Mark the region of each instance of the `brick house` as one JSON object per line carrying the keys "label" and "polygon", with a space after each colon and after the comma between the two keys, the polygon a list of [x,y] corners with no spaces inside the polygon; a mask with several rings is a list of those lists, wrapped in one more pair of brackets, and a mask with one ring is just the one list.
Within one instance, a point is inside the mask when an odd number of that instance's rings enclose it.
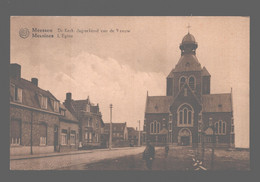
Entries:
{"label": "brick house", "polygon": [[79,140],[81,144],[80,145],[84,148],[100,148],[101,146],[101,129],[104,125],[101,112],[99,110],[99,104],[95,105],[91,103],[89,97],[87,99],[83,100],[73,100],[71,97],[71,93],[67,93],[66,95],[66,99],[64,103],[65,107],[73,114],[76,116],[79,122]]}
{"label": "brick house", "polygon": [[183,37],[183,39],[180,45],[181,53],[181,57],[176,65],[169,74],[166,79],[167,86],[166,91],[166,96],[149,96],[147,91],[143,136],[145,140],[149,140],[157,145],[163,145],[167,142],[177,145],[196,145],[202,143],[202,141],[208,143],[212,142],[213,130],[216,137],[216,146],[229,147],[234,147],[234,127],[232,99],[232,89],[231,93],[217,94],[210,94],[210,80],[211,76],[205,67],[202,68],[196,56],[196,50],[198,46],[193,35],[189,33]]}
{"label": "brick house", "polygon": [[65,104],[61,104],[60,107],[60,112],[61,116],[59,118],[60,123],[59,128],[59,133],[60,148],[59,148],[61,152],[65,151],[78,150],[79,144],[79,122],[77,118],[63,105]]}
{"label": "brick house", "polygon": [[10,133],[10,155],[18,155],[29,154],[44,153],[53,152],[58,150],[58,135],[57,133],[59,125],[59,118],[60,114],[59,107],[59,101],[48,91],[42,89],[38,87],[38,79],[34,78],[30,81],[21,78],[21,66],[18,64],[10,64]]}
{"label": "brick house", "polygon": [[[117,147],[129,146],[128,137],[127,123],[126,122],[124,123],[112,123],[112,146]],[[108,137],[105,138],[108,140],[107,143],[107,145],[109,141],[110,129],[110,123],[105,123],[104,131],[104,135]]]}

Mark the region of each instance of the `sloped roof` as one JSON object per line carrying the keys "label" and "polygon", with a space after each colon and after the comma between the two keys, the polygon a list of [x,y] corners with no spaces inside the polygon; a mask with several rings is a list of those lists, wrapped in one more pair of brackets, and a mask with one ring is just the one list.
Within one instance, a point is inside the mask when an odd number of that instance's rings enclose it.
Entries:
{"label": "sloped roof", "polygon": [[201,74],[201,76],[211,76],[207,69],[204,67],[203,68]]}
{"label": "sloped roof", "polygon": [[128,135],[133,135],[131,136],[138,135],[138,131],[136,130],[132,127],[127,127],[128,133]]}
{"label": "sloped roof", "polygon": [[173,72],[174,74],[175,69],[173,68],[167,77],[168,78],[173,78],[174,77]]}
{"label": "sloped roof", "polygon": [[[57,100],[55,96],[48,91],[42,89],[35,85],[31,82],[22,78],[17,79],[13,78],[10,78],[10,83],[22,89],[22,105],[28,106],[39,109],[42,109],[40,103],[39,96],[41,95],[48,98],[47,103],[47,109],[43,109],[49,111],[54,112],[54,109],[50,102],[50,99],[60,102]],[[12,100],[14,96],[14,94],[11,89],[10,92],[10,99]]]}
{"label": "sloped roof", "polygon": [[183,55],[182,55],[177,64],[175,67],[175,68],[174,72],[191,71],[201,71],[201,66],[196,56],[192,54],[185,54]]}
{"label": "sloped roof", "polygon": [[214,94],[202,95],[202,105],[203,107],[202,111],[205,112],[232,112],[232,106],[231,93],[226,93],[222,94]]}
{"label": "sloped roof", "polygon": [[82,111],[86,111],[86,107],[88,103],[90,106],[90,112],[93,113],[99,113],[99,106],[95,106],[88,100],[90,99],[85,99],[87,100],[71,100],[71,104],[74,109],[74,110],[78,112],[84,110]]}
{"label": "sloped roof", "polygon": [[144,112],[149,113],[169,113],[169,108],[173,101],[173,97],[171,96],[147,96],[146,111]]}
{"label": "sloped roof", "polygon": [[67,120],[75,122],[78,122],[77,118],[63,105],[65,104],[60,104],[60,108],[64,110],[65,110],[65,116],[62,116],[61,114],[60,119],[63,120]]}
{"label": "sloped roof", "polygon": [[[126,123],[112,123],[112,130],[115,131],[122,131],[123,133],[125,126],[126,128]],[[110,129],[110,123],[104,123],[105,125],[104,129],[105,131],[109,131]],[[122,129],[123,127],[123,131]],[[117,129],[114,129],[115,128]]]}

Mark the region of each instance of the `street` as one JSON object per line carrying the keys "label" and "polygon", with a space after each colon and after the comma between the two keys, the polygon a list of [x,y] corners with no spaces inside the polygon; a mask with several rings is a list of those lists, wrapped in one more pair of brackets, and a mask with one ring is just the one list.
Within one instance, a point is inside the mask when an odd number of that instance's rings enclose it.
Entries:
{"label": "street", "polygon": [[[142,159],[142,153],[145,147],[120,148],[109,150],[105,149],[103,150],[97,150],[85,151],[85,153],[80,153],[71,155],[57,156],[38,158],[31,159],[11,160],[10,165],[12,170],[125,170],[129,170],[140,171],[147,170],[145,163]],[[152,170],[167,171],[167,170],[174,171],[187,171],[194,170],[192,159],[198,151],[194,148],[190,147],[183,147],[179,146],[173,148],[171,145],[167,159],[165,156],[164,147],[155,147],[156,151],[155,160],[154,159]],[[229,151],[225,149],[215,149],[214,166],[214,170],[244,171],[250,169],[249,150],[241,150],[243,151],[235,150]],[[210,170],[211,158],[211,150],[206,147],[203,166],[208,170]]]}
{"label": "street", "polygon": [[[196,149],[189,147],[183,147],[180,146],[176,147],[170,147],[167,159],[165,156],[164,148],[156,148],[155,161],[154,159],[152,170],[161,171],[190,171],[194,170],[193,165],[192,159],[195,155]],[[60,168],[60,170],[120,170],[127,171],[131,170],[136,171],[140,171],[147,170],[145,163],[142,159],[142,155],[140,152],[139,154],[122,157],[120,157],[113,159],[108,159],[97,162],[96,163],[75,165],[63,168]],[[215,165],[213,170],[230,171],[246,171],[250,169],[249,151],[230,151],[223,149],[215,149]],[[208,170],[212,170],[210,169],[211,157],[211,150],[206,148],[205,153],[205,163],[202,165]]]}
{"label": "street", "polygon": [[83,165],[88,164],[102,160],[106,159],[110,159],[120,157],[142,153],[144,149],[144,147],[136,147],[130,148],[126,147],[128,148],[118,148],[110,150],[107,149],[103,150],[91,150],[87,151],[84,153],[68,155],[59,156],[55,156],[36,158],[26,159],[14,160],[10,160],[10,169],[13,170],[57,170],[55,169],[71,166],[85,164]]}

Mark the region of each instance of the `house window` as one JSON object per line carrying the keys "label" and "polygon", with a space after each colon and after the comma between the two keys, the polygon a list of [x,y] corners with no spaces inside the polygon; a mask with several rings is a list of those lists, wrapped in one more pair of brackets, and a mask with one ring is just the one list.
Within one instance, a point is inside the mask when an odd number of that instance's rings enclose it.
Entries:
{"label": "house window", "polygon": [[181,89],[183,85],[184,85],[186,81],[185,77],[181,77],[180,80],[180,89]]}
{"label": "house window", "polygon": [[41,126],[39,127],[40,131],[40,145],[46,145],[47,143],[47,125],[43,123],[39,125]]}
{"label": "house window", "polygon": [[12,120],[10,124],[10,144],[13,145],[20,145],[21,143],[21,121],[16,120]]}
{"label": "house window", "polygon": [[189,85],[192,90],[196,89],[195,88],[195,79],[192,75],[190,78],[189,76]]}
{"label": "house window", "polygon": [[146,125],[144,123],[143,130],[144,131],[146,131]]}
{"label": "house window", "polygon": [[47,109],[47,97],[43,96],[40,96],[41,108],[46,109]]}
{"label": "house window", "polygon": [[22,103],[22,89],[18,88],[19,87],[15,87],[15,98],[14,96],[15,100],[16,101]]}
{"label": "house window", "polygon": [[58,101],[54,101],[54,110],[55,112],[59,112],[59,102]]}
{"label": "house window", "polygon": [[67,131],[66,129],[62,129],[61,136],[61,145],[67,145],[68,144]]}
{"label": "house window", "polygon": [[88,140],[89,137],[87,136],[89,136],[87,131],[85,131],[85,134],[84,139],[87,140]]}
{"label": "house window", "polygon": [[154,133],[159,133],[160,129],[160,123],[156,121],[153,121],[150,125],[151,131],[149,132],[156,134]]}
{"label": "house window", "polygon": [[180,108],[179,106],[178,113],[178,124],[180,125],[187,126],[185,125],[189,126],[192,126],[193,122],[193,114],[194,116],[193,108],[190,106],[186,104],[183,104]]}
{"label": "house window", "polygon": [[226,133],[226,122],[225,122],[221,120],[219,122],[218,120],[215,124],[215,132],[216,134],[220,134],[225,135]]}
{"label": "house window", "polygon": [[92,133],[89,133],[89,142],[92,142]]}
{"label": "house window", "polygon": [[71,145],[75,145],[76,143],[76,131],[72,130],[71,129],[70,136],[70,143]]}

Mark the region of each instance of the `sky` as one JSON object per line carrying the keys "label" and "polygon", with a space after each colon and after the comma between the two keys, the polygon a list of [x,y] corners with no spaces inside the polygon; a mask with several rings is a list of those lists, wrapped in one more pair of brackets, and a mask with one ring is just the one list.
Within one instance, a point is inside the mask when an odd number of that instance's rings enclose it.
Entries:
{"label": "sky", "polygon": [[[232,86],[235,129],[236,147],[249,147],[249,76],[250,54],[250,17],[152,17],[68,17],[24,17],[12,16],[11,21],[11,49],[10,62],[20,64],[22,68],[21,73],[23,78],[29,80],[33,77],[38,78],[40,88],[48,90],[59,100],[63,103],[67,92],[72,92],[72,99],[79,100],[85,99],[89,96],[91,102],[100,106],[104,122],[110,122],[109,104],[113,104],[113,122],[127,122],[127,126],[138,127],[138,119],[143,124],[147,90],[150,96],[166,95],[166,77],[178,62],[181,53],[179,47],[183,37],[188,33],[188,25],[190,25],[189,31],[195,38],[198,44],[196,55],[201,65],[206,67],[211,75],[211,93],[230,93]],[[53,34],[55,38],[33,38],[32,28],[53,30],[50,32],[39,32],[36,34]],[[20,38],[19,31],[26,27],[30,32],[28,38]]]}

